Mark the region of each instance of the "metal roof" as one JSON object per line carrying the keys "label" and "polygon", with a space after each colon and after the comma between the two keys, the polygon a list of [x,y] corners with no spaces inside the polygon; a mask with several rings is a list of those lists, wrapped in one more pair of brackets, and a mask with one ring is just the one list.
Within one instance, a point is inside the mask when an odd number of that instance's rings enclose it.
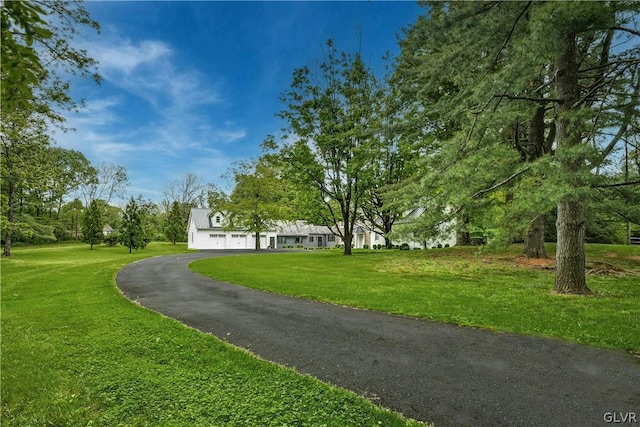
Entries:
{"label": "metal roof", "polygon": [[190,221],[192,220],[194,222],[196,229],[210,229],[214,228],[211,222],[211,217],[210,219],[211,209],[196,208],[192,208],[190,212]]}

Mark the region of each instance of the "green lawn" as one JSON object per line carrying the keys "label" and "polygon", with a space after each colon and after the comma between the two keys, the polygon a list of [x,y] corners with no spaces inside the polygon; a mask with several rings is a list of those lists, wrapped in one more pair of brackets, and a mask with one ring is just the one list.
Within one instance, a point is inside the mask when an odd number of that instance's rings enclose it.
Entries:
{"label": "green lawn", "polygon": [[312,378],[258,359],[245,352],[136,305],[120,295],[114,283],[116,272],[126,264],[145,257],[186,251],[185,247],[153,243],[144,250],[129,254],[127,248],[99,246],[90,251],[88,245],[64,245],[13,249],[11,258],[2,259],[1,421],[3,426],[159,426],[253,426],[286,425],[307,426],[336,425],[371,426],[416,425],[349,392],[326,385]]}
{"label": "green lawn", "polygon": [[[345,257],[338,251],[317,251],[210,259],[194,262],[190,267],[199,273],[234,283],[282,294],[457,324],[541,336],[554,337],[578,343],[640,352],[640,246],[587,245],[588,284],[594,292],[593,296],[567,296],[551,294],[554,260],[550,259],[543,265],[524,265],[528,260],[518,256],[522,247],[515,246],[501,254],[478,254],[477,249],[460,247],[415,251],[355,251],[353,256]],[[548,252],[553,258],[556,246],[548,245]]]}

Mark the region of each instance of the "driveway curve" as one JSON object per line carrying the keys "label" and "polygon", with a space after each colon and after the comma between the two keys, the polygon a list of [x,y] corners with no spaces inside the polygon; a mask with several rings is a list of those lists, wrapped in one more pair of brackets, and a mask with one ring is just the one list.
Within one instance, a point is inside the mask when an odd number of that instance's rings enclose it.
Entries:
{"label": "driveway curve", "polygon": [[247,350],[264,359],[291,367],[327,382],[356,392],[409,417],[434,423],[438,426],[458,425],[489,426],[587,426],[607,425],[607,421],[640,421],[640,361],[628,353],[567,343],[559,340],[531,337],[449,325],[287,297],[215,281],[190,271],[187,265],[196,259],[235,255],[238,251],[205,251],[194,253],[146,259],[127,266],[117,274],[117,285],[126,297],[146,307]]}

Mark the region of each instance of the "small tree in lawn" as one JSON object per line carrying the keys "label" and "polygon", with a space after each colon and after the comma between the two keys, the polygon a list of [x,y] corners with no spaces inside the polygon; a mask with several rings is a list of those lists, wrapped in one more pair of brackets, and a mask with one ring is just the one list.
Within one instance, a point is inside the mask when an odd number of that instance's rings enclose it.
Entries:
{"label": "small tree in lawn", "polygon": [[165,232],[167,239],[171,241],[175,246],[176,241],[183,240],[185,236],[185,223],[184,218],[182,214],[182,206],[178,201],[174,201],[173,203],[167,219],[167,227]]}
{"label": "small tree in lawn", "polygon": [[129,248],[129,254],[134,249],[143,249],[146,245],[140,209],[134,198],[132,196],[129,202],[126,206],[125,210],[123,214],[120,236],[120,242]]}
{"label": "small tree in lawn", "polygon": [[97,201],[93,200],[90,204],[84,215],[83,220],[82,233],[83,231],[83,241],[90,244],[90,249],[92,250],[94,244],[100,243],[103,237],[102,222],[102,217],[100,207]]}

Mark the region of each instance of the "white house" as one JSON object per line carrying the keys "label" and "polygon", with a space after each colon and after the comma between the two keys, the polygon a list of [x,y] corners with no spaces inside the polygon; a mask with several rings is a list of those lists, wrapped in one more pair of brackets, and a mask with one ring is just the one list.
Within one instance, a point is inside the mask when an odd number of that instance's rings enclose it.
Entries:
{"label": "white house", "polygon": [[277,232],[277,248],[287,248],[285,247],[302,248],[335,247],[337,239],[335,235],[329,227],[309,224],[304,221],[295,221],[293,222],[279,222]]}
{"label": "white house", "polygon": [[[209,209],[197,208],[191,208],[188,224],[188,248],[200,250],[219,249],[255,249],[255,234],[241,230],[228,231],[223,229],[225,217],[223,212],[213,212]],[[294,222],[279,222],[275,230],[271,230],[260,234],[260,248],[264,249],[271,248],[303,248],[334,247],[338,240],[329,227],[312,225],[302,221]]]}
{"label": "white house", "polygon": [[[209,209],[191,208],[188,224],[188,248],[201,250],[214,249],[255,249],[255,233],[247,232],[243,230],[235,230],[227,231],[223,230],[223,226],[225,218],[223,212],[213,212]],[[260,248],[276,247],[276,232],[276,230],[260,233]]]}
{"label": "white house", "polygon": [[[225,219],[224,213],[201,208],[191,208],[188,225],[188,248],[200,250],[217,249],[255,249],[255,234],[241,230],[224,231],[223,226]],[[333,247],[343,242],[332,231],[329,227],[312,225],[302,221],[293,222],[279,222],[274,230],[270,230],[260,234],[260,245],[261,249],[274,248],[300,248]],[[447,246],[454,246],[456,242],[456,233],[448,227],[443,225],[439,237],[425,241],[415,237],[406,236],[394,239],[393,244],[399,246],[405,243],[412,249],[417,248],[431,248],[438,245]],[[364,224],[360,224],[354,228],[353,247],[358,249],[365,248],[373,249],[375,245],[384,245],[385,241],[383,236]],[[417,209],[407,213],[404,218],[396,223],[400,227],[402,223],[423,214],[424,209]]]}
{"label": "white house", "polygon": [[[397,237],[393,239],[393,244],[399,246],[403,244],[408,244],[410,249],[418,248],[422,249],[435,247],[439,245],[444,246],[454,246],[457,242],[456,232],[452,229],[451,224],[442,224],[438,233],[438,237],[432,238],[426,240],[411,236]],[[369,224],[358,224],[354,229],[353,242],[354,248],[363,248],[365,247],[372,248],[376,245],[385,245],[385,238]],[[418,208],[405,213],[404,217],[396,222],[394,227],[401,227],[403,223],[406,223],[420,216],[425,212],[424,208]]]}

